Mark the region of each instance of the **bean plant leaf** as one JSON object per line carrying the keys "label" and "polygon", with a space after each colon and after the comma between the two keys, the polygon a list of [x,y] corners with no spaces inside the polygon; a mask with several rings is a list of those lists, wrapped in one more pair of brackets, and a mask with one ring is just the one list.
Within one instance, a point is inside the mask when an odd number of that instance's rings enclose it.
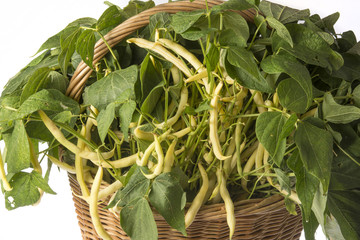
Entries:
{"label": "bean plant leaf", "polygon": [[268,16],[267,18],[266,16],[266,21],[267,21],[270,27],[276,30],[279,37],[280,37],[292,47],[293,47],[293,42],[290,34],[286,27],[279,21],[274,18],[275,17]]}
{"label": "bean plant leaf", "polygon": [[225,67],[230,77],[237,80],[240,84],[248,88],[264,92],[273,92],[274,90],[270,83],[264,78],[260,72],[258,67],[254,59],[253,53],[243,48],[238,47],[234,47],[227,50],[227,54],[225,63]]}
{"label": "bean plant leaf", "polygon": [[98,115],[97,118],[98,125],[97,127],[101,141],[104,142],[105,138],[107,135],[109,128],[111,124],[114,120],[115,116],[115,110],[116,104],[113,102],[108,105],[105,110],[101,110]]}
{"label": "bean plant leaf", "polygon": [[61,45],[61,50],[58,56],[58,59],[61,70],[64,75],[67,75],[67,70],[70,63],[71,58],[75,51],[76,47],[77,40],[81,33],[81,29],[77,26],[76,26],[65,29],[66,30],[61,35],[60,41]]}
{"label": "bean plant leaf", "polygon": [[360,78],[360,55],[347,53],[343,53],[342,56],[344,60],[344,65],[337,71],[332,74],[335,77],[343,79],[349,82],[351,82],[355,80]]}
{"label": "bean plant leaf", "polygon": [[156,29],[169,27],[169,26],[171,22],[171,17],[169,13],[164,12],[160,12],[150,16],[149,21],[149,31],[152,38],[151,40],[154,40],[155,30]]}
{"label": "bean plant leaf", "polygon": [[305,219],[305,215],[303,213],[303,209],[302,211],[302,216],[303,220],[302,223],[303,223],[305,239],[310,240],[316,240],[315,238],[315,234],[318,228],[319,224],[315,215],[312,211],[311,214],[308,220]]}
{"label": "bean plant leaf", "polygon": [[279,182],[281,189],[285,190],[286,191],[290,194],[291,193],[291,189],[290,180],[286,173],[279,168],[274,168],[275,174],[277,175],[277,179]]}
{"label": "bean plant leaf", "polygon": [[333,123],[346,124],[359,119],[360,117],[360,108],[356,107],[357,106],[345,105],[341,105],[335,102],[335,101],[331,93],[325,93],[322,108],[323,117],[328,121]]}
{"label": "bean plant leaf", "polygon": [[237,42],[239,42],[239,46],[245,47],[248,39],[249,37],[249,28],[246,20],[239,14],[234,12],[228,11],[227,11],[223,13],[223,21],[224,27],[227,31],[231,30],[235,35],[231,36],[237,39]]}
{"label": "bean plant leaf", "polygon": [[282,131],[286,121],[286,117],[280,112],[264,112],[259,115],[256,121],[255,132],[256,130],[256,135],[260,142],[269,153],[275,159],[273,159],[278,166],[280,167],[283,156],[285,152],[286,138],[280,138]]}
{"label": "bean plant leaf", "polygon": [[305,168],[302,161],[298,150],[296,149],[288,160],[287,163],[290,169],[294,171],[296,178],[296,191],[298,195],[302,205],[303,216],[306,221],[308,221],[311,219],[312,211],[311,209],[314,197],[320,182],[316,177],[308,172]]}
{"label": "bean plant leaf", "polygon": [[30,167],[31,158],[29,142],[28,141],[28,136],[26,132],[25,127],[22,120],[17,120],[15,123],[14,129],[11,135],[10,140],[8,144],[5,144],[8,146],[6,155],[7,169],[9,173],[16,173],[26,168]]}
{"label": "bean plant leaf", "polygon": [[29,79],[22,92],[20,101],[21,101],[22,104],[28,97],[42,89],[47,83],[48,77],[51,70],[47,67],[45,67],[36,70]]}
{"label": "bean plant leaf", "polygon": [[278,84],[277,91],[281,105],[287,109],[299,113],[305,113],[308,107],[309,100],[306,93],[299,83],[295,81],[291,78],[288,78],[283,80]]}
{"label": "bean plant leaf", "polygon": [[158,102],[161,96],[163,95],[164,91],[164,83],[162,82],[161,81],[158,85],[153,88],[144,100],[140,108],[142,112],[146,113],[151,114],[158,104]]}
{"label": "bean plant leaf", "polygon": [[345,239],[342,233],[339,225],[337,221],[332,214],[330,217],[328,214],[326,219],[325,226],[325,231],[327,235],[330,239],[345,240]]}
{"label": "bean plant leaf", "polygon": [[17,111],[10,115],[4,120],[8,121],[22,118],[39,110],[47,111],[51,113],[57,113],[65,111],[71,111],[75,115],[79,113],[80,109],[78,103],[72,99],[66,96],[57,90],[53,89],[44,89],[32,95],[21,105]]}
{"label": "bean plant leaf", "polygon": [[131,100],[124,102],[121,106],[118,114],[120,118],[120,125],[122,132],[124,135],[124,139],[127,140],[128,140],[128,134],[129,126],[131,122],[133,114],[136,108],[136,102],[132,100]]}
{"label": "bean plant leaf", "polygon": [[185,12],[179,12],[171,16],[171,23],[170,25],[174,30],[177,33],[183,33],[191,27],[203,16],[204,16],[205,12],[204,10],[195,10],[197,11]]}
{"label": "bean plant leaf", "polygon": [[94,24],[96,23],[96,19],[87,17],[83,18],[81,18],[74,21],[67,25],[65,29],[62,30],[45,41],[41,46],[35,55],[44,50],[59,48],[60,48],[61,36],[68,28],[83,26],[84,27],[90,27]]}
{"label": "bean plant leaf", "polygon": [[345,239],[360,239],[360,232],[359,217],[360,211],[358,207],[358,199],[360,199],[360,189],[346,190],[331,190],[330,188],[328,195],[328,207],[331,213],[336,219],[340,227],[342,234]]}
{"label": "bean plant leaf", "polygon": [[358,85],[353,91],[352,95],[353,95],[354,104],[358,107],[360,107],[360,85]]}
{"label": "bean plant leaf", "polygon": [[304,165],[307,171],[315,176],[319,179],[322,184],[324,192],[327,192],[330,180],[331,172],[331,168],[333,155],[332,151],[333,147],[333,139],[331,133],[323,129],[317,127],[305,121],[300,123],[299,122],[297,129],[295,133],[295,142],[298,147],[300,151],[300,155]]}
{"label": "bean plant leaf", "polygon": [[157,240],[158,238],[157,226],[152,212],[148,202],[143,196],[134,200],[123,207],[120,213],[120,221],[122,229],[126,232],[129,237],[134,240],[145,240],[143,239],[152,240]]}
{"label": "bean plant leaf", "polygon": [[186,235],[184,214],[183,203],[186,202],[186,196],[176,178],[175,178],[169,173],[164,173],[156,177],[152,185],[150,194],[149,195],[149,199],[151,204],[165,219],[170,226],[178,230],[185,235]]}
{"label": "bean plant leaf", "polygon": [[24,86],[27,82],[30,77],[33,76],[35,71],[40,68],[49,67],[49,68],[58,66],[58,63],[57,56],[49,56],[45,58],[39,63],[34,66],[28,66],[24,68],[7,82],[1,95],[2,96],[10,95],[13,94]]}
{"label": "bean plant leaf", "polygon": [[212,10],[213,11],[226,10],[232,9],[230,10],[239,10],[239,11],[248,9],[253,8],[257,8],[255,1],[256,0],[230,0],[218,5],[213,7]]}
{"label": "bean plant leaf", "polygon": [[99,31],[101,31],[109,27],[115,26],[119,24],[122,18],[121,12],[119,10],[117,6],[113,5],[106,9],[103,14],[102,14],[98,20],[96,25],[96,29]]}
{"label": "bean plant leaf", "polygon": [[145,1],[133,0],[134,1],[130,1],[128,5],[124,8],[123,8],[122,12],[121,12],[123,16],[125,16],[126,19],[131,17],[141,12],[151,8],[155,6],[155,5],[154,1],[150,0],[149,1]]}
{"label": "bean plant leaf", "polygon": [[105,109],[107,105],[115,101],[124,91],[131,90],[131,97],[135,96],[134,86],[136,82],[138,77],[138,73],[137,66],[133,65],[125,69],[115,71],[111,73],[105,77],[86,88],[83,96],[85,104],[89,104],[95,106],[99,110]]}
{"label": "bean plant leaf", "polygon": [[15,209],[19,207],[31,205],[35,203],[39,200],[40,196],[39,188],[46,192],[53,194],[57,193],[53,192],[47,183],[42,177],[39,173],[34,171],[30,173],[22,172],[17,173],[11,178],[10,183],[13,189],[9,192],[5,192],[5,196],[6,202],[5,201],[6,209],[11,210]]}
{"label": "bean plant leaf", "polygon": [[94,31],[90,29],[85,29],[80,35],[77,41],[76,47],[76,51],[80,54],[81,58],[89,67],[93,68],[93,64],[94,48],[96,40]]}
{"label": "bean plant leaf", "polygon": [[276,33],[272,36],[272,44],[274,52],[278,51],[280,48],[285,50],[294,56],[307,63],[325,68],[331,71],[335,71],[339,69],[343,65],[344,61],[342,57],[338,52],[334,51],[326,41],[316,32],[302,25],[298,24],[288,24],[287,28],[292,38],[294,44],[293,48]]}
{"label": "bean plant leaf", "polygon": [[43,87],[46,89],[55,89],[59,91],[64,94],[66,93],[66,90],[69,83],[69,80],[63,75],[58,72],[54,71],[51,71],[49,74],[48,80],[46,82],[48,83]]}
{"label": "bean plant leaf", "polygon": [[131,177],[128,183],[125,187],[125,188],[120,191],[118,198],[118,205],[119,207],[123,207],[128,204],[137,199],[140,198],[144,197],[147,192],[148,192],[150,184],[150,180],[145,177],[142,172],[140,168],[137,168]]}
{"label": "bean plant leaf", "polygon": [[309,9],[300,10],[291,8],[267,1],[261,1],[260,5],[259,6],[261,12],[267,17],[271,16],[272,17],[278,20],[282,23],[285,24],[298,21],[299,20],[303,20],[309,17],[310,13]]}
{"label": "bean plant leaf", "polygon": [[293,131],[295,129],[295,125],[298,119],[296,114],[294,113],[288,118],[283,126],[283,127],[279,136],[280,139],[284,139],[288,137]]}
{"label": "bean plant leaf", "polygon": [[[261,64],[261,68],[266,72],[270,74],[274,74],[285,73],[291,77],[291,80],[285,80],[285,81],[280,88],[282,90],[281,97],[283,99],[290,98],[285,102],[289,105],[295,109],[286,107],[298,113],[303,113],[311,105],[313,98],[313,93],[311,77],[309,72],[306,67],[294,58],[286,54],[277,55],[272,55],[263,60]],[[294,95],[300,97],[299,101],[296,101]],[[296,87],[292,87],[296,85]]]}
{"label": "bean plant leaf", "polygon": [[140,98],[143,103],[153,89],[160,83],[164,81],[163,75],[162,72],[162,68],[159,62],[155,60],[153,62],[151,59],[150,54],[147,54],[142,63],[141,62],[140,74],[141,94]]}

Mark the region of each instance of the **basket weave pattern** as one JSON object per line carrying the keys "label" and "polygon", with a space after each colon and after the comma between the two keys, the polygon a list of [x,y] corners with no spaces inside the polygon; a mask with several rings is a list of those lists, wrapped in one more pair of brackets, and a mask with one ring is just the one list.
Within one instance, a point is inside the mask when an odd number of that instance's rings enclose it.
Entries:
{"label": "basket weave pattern", "polygon": [[[240,201],[235,203],[235,207],[236,227],[233,239],[260,240],[270,239],[293,240],[299,239],[302,229],[302,220],[299,209],[297,208],[298,216],[290,215],[284,207],[284,201],[282,197],[278,195],[271,196],[273,197],[262,199],[253,199]],[[162,217],[161,215],[155,212],[154,215],[158,229],[159,239],[211,239],[224,240],[229,238],[229,230],[227,225],[225,208],[223,203],[208,205],[201,208],[192,224],[187,229],[188,236],[184,237],[181,233],[171,228]],[[83,200],[77,196],[82,193],[74,175],[69,175],[70,185],[73,192],[73,198],[78,216],[79,225],[81,229],[82,235],[84,240],[101,240],[96,233],[91,221],[89,210],[89,205]],[[102,224],[108,233],[112,236],[114,240],[121,240],[130,239],[121,228],[119,217],[105,209],[106,203],[99,204],[99,213]],[[104,188],[105,184],[101,186]]]}
{"label": "basket weave pattern", "polygon": [[[300,238],[302,227],[302,220],[299,209],[297,208],[298,216],[290,215],[285,208],[283,197],[275,195],[269,198],[245,200],[235,203],[235,207],[236,227],[233,239],[277,239],[296,240]],[[172,229],[166,222],[161,215],[154,213],[154,215],[158,228],[159,239],[228,239],[229,235],[224,204],[214,204],[209,206],[205,206],[201,208],[194,221],[187,229],[188,236],[184,237],[180,232]],[[181,11],[191,11],[201,9],[205,9],[206,5],[204,1],[199,0],[192,2],[184,2],[184,1],[162,4],[138,14],[122,23],[107,34],[105,38],[109,45],[113,47],[130,34],[149,23],[149,17],[155,13],[162,12],[175,13]],[[79,224],[82,234],[84,240],[100,240],[93,226],[89,211],[89,206],[83,199],[79,198],[81,191],[75,176],[69,174],[70,185],[73,192],[73,198],[78,216]],[[104,208],[107,204],[109,199],[105,202],[99,205],[99,213],[101,221],[106,231],[111,235],[114,240],[130,239],[121,228],[119,217]],[[93,70],[82,61],[77,68],[71,80],[66,94],[75,100],[79,100],[86,82]],[[93,65],[95,64],[108,53],[108,49],[104,41],[100,40],[95,44]],[[247,21],[252,22],[255,12],[251,10],[239,12]],[[208,0],[208,6],[212,7],[223,2],[219,0]],[[103,183],[101,187],[104,188],[107,183]]]}

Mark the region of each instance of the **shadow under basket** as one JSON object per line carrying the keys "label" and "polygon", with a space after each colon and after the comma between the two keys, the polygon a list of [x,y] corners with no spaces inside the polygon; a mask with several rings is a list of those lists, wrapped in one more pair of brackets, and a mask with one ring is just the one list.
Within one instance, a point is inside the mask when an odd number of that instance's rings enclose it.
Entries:
{"label": "shadow under basket", "polygon": [[[283,198],[279,195],[275,195],[264,199],[252,199],[235,202],[236,229],[232,239],[246,239],[250,240],[257,239],[267,239],[296,240],[300,238],[302,227],[302,219],[299,208],[297,208],[298,215],[295,216],[288,213],[285,207]],[[227,225],[225,208],[223,203],[218,204],[208,205],[203,206],[198,213],[193,223],[187,229],[188,236],[186,237],[176,230],[172,229],[158,213],[154,212],[154,216],[158,229],[158,239],[229,239],[229,230]],[[89,205],[83,200],[76,195],[81,195],[81,190],[75,176],[69,174],[70,185],[73,192],[73,198],[83,239],[86,240],[99,240],[101,239],[97,234],[91,221],[89,210]],[[99,205],[99,213],[101,221],[104,227],[114,240],[130,239],[120,227],[120,221],[118,216],[108,210],[104,209],[108,202],[108,198],[105,202]],[[103,189],[106,184],[102,184]]]}

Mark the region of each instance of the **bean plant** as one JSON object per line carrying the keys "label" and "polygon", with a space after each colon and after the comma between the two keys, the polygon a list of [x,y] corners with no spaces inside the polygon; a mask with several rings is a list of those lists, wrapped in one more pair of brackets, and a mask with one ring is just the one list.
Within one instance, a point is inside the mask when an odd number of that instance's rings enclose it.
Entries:
{"label": "bean plant", "polygon": [[[98,19],[82,18],[71,23],[41,46],[35,58],[15,76],[9,80],[1,95],[0,123],[1,139],[7,145],[0,160],[0,179],[8,210],[38,203],[44,193],[56,194],[47,183],[51,169],[57,167],[75,175],[81,189],[81,198],[89,204],[91,217],[97,233],[104,239],[112,239],[101,224],[98,211],[98,202],[110,198],[107,209],[119,215],[122,229],[133,239],[157,239],[157,229],[152,210],[159,212],[171,227],[186,235],[186,228],[192,224],[200,208],[206,204],[223,203],[226,210],[229,235],[230,240],[236,228],[234,202],[250,198],[264,198],[279,194],[284,197],[287,210],[292,214],[297,214],[296,207],[301,209],[306,239],[314,239],[314,232],[320,224],[328,237],[335,239],[360,239],[359,203],[360,189],[360,47],[353,32],[336,33],[333,26],[339,17],[338,13],[322,18],[308,10],[298,10],[265,1],[251,0],[230,0],[220,5],[202,10],[172,14],[161,12],[150,17],[148,25],[134,32],[114,46],[110,46],[105,34],[134,15],[154,6],[152,1],[144,2],[133,0],[123,9],[107,1],[108,8]],[[81,60],[91,68],[91,74],[82,90],[74,89],[70,81]],[[94,58],[94,46],[99,39],[105,42],[108,53],[99,60]],[[248,22],[238,11],[252,9],[256,15]],[[41,143],[47,143],[46,150],[38,150]]]}

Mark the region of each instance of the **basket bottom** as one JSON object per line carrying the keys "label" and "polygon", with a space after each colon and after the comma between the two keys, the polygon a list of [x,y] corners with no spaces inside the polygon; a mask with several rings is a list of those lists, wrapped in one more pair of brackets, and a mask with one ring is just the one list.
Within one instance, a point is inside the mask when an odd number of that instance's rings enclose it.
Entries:
{"label": "basket bottom", "polygon": [[[298,215],[295,216],[288,213],[285,207],[283,197],[275,195],[271,197],[263,199],[253,199],[236,202],[235,207],[236,227],[233,239],[254,240],[254,239],[269,240],[281,239],[282,240],[299,240],[302,229],[302,219],[299,208],[297,208]],[[191,226],[187,227],[187,238],[179,232],[171,228],[159,214],[153,213],[158,227],[159,239],[195,239],[204,240],[217,239],[215,240],[229,239],[229,231],[226,220],[226,214],[224,204],[205,205],[199,212]],[[73,198],[80,227],[82,234],[83,240],[101,240],[95,230],[91,221],[88,204],[83,200],[77,196],[81,194],[80,188],[74,175],[69,175],[70,185],[73,192]],[[104,227],[114,240],[121,240],[130,239],[121,228],[119,216],[117,216],[105,209],[106,203],[99,204],[99,213],[101,221]],[[104,183],[101,187],[105,187]]]}

